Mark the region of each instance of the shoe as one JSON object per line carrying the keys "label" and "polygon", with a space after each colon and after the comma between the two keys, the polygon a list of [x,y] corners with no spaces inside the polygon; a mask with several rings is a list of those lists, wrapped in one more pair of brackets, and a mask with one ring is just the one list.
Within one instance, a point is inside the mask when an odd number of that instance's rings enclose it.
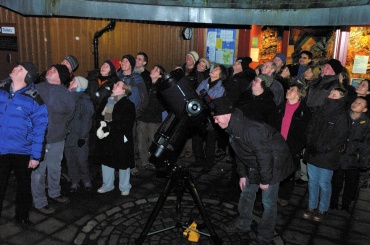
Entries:
{"label": "shoe", "polygon": [[85,190],[88,192],[92,191],[92,186],[89,186],[85,187]]}
{"label": "shoe", "polygon": [[38,211],[44,214],[51,215],[49,214],[53,214],[56,210],[53,208],[47,205],[41,208],[36,208]]}
{"label": "shoe", "polygon": [[128,196],[130,193],[130,191],[122,191],[121,194],[123,196]]}
{"label": "shoe", "polygon": [[149,163],[145,165],[141,168],[144,169],[151,170],[155,170],[156,168],[154,164],[150,163]]}
{"label": "shoe", "polygon": [[135,176],[139,174],[139,172],[137,168],[133,168],[130,170],[131,174],[131,175]]}
{"label": "shoe", "polygon": [[69,190],[70,194],[71,193],[77,192],[77,188],[73,187],[72,186]]}
{"label": "shoe", "polygon": [[21,218],[16,216],[15,218],[16,222],[17,223],[24,227],[24,228],[28,228],[32,226],[33,226],[33,222],[30,221],[29,218]]}
{"label": "shoe", "polygon": [[363,188],[368,188],[369,184],[368,181],[360,181],[360,183],[359,188],[365,189]]}
{"label": "shoe", "polygon": [[114,189],[110,190],[106,190],[102,188],[104,187],[102,187],[98,189],[97,192],[103,194],[101,193],[106,193],[111,191]]}
{"label": "shoe", "polygon": [[62,195],[58,196],[60,197],[52,198],[52,200],[53,200],[60,203],[68,203],[70,201],[69,198]]}
{"label": "shoe", "polygon": [[288,206],[289,202],[288,200],[284,199],[278,199],[278,203],[281,207],[285,207]]}
{"label": "shoe", "polygon": [[317,211],[319,212],[315,212],[317,213],[315,214],[313,220],[314,218],[314,221],[320,222],[324,220],[327,214],[327,212],[321,211]]}
{"label": "shoe", "polygon": [[312,219],[313,215],[314,215],[316,210],[311,208],[309,208],[304,212],[303,217],[303,218],[308,219]]}
{"label": "shoe", "polygon": [[241,228],[238,227],[236,222],[235,221],[231,221],[233,222],[230,222],[222,226],[221,225],[221,229],[222,229],[228,233],[247,232],[251,231],[249,230],[251,229]]}
{"label": "shoe", "polygon": [[308,183],[308,181],[305,181],[301,179],[298,179],[294,182],[299,185],[303,185]]}

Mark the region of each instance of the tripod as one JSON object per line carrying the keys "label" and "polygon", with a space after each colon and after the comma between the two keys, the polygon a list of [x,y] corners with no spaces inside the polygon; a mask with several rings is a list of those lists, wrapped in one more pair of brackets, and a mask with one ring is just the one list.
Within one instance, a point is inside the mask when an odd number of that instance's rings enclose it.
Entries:
{"label": "tripod", "polygon": [[[160,211],[162,207],[168,196],[174,187],[178,187],[176,189],[177,200],[176,205],[176,211],[179,213],[181,209],[181,201],[186,187],[188,189],[201,215],[210,234],[209,235],[213,241],[215,245],[221,245],[223,240],[219,238],[215,232],[210,220],[207,215],[198,193],[195,185],[195,181],[188,168],[182,167],[174,166],[170,174],[165,188],[159,197],[153,210],[147,221],[143,230],[140,235],[135,242],[136,245],[142,244],[148,235],[149,231]],[[164,231],[169,229],[165,229],[160,231],[151,233],[153,234]],[[178,224],[170,228],[180,227],[182,226]]]}

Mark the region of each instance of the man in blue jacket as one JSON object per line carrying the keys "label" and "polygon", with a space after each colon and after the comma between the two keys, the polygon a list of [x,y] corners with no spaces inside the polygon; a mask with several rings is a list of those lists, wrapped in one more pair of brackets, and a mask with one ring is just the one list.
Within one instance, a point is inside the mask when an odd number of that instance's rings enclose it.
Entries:
{"label": "man in blue jacket", "polygon": [[48,121],[48,115],[46,106],[38,93],[34,87],[34,82],[38,76],[38,72],[36,67],[33,63],[27,62],[23,62],[12,70],[9,79],[0,82],[0,136],[1,140],[0,149],[0,217],[8,179],[11,169],[13,169],[17,182],[17,191],[15,205],[15,218],[18,223],[27,226],[33,225],[29,218],[29,211],[32,206],[31,181],[31,171],[38,166],[42,155],[42,151],[45,132]]}

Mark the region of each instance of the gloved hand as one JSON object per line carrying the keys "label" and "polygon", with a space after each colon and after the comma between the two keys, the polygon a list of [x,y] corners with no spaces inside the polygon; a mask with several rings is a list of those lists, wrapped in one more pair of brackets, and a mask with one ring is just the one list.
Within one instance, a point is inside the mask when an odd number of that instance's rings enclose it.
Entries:
{"label": "gloved hand", "polygon": [[100,126],[97,131],[97,137],[100,139],[102,139],[108,136],[109,134],[109,128],[107,127],[107,123],[105,121],[101,121],[100,124]]}
{"label": "gloved hand", "polygon": [[85,143],[85,139],[78,139],[77,145],[79,145],[77,146],[81,148]]}

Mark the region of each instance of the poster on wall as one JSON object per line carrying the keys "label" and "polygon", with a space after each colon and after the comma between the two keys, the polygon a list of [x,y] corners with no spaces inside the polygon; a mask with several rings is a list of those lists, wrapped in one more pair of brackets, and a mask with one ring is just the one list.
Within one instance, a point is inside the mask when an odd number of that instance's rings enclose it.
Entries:
{"label": "poster on wall", "polygon": [[355,55],[354,63],[353,66],[352,73],[357,73],[366,74],[367,68],[369,57],[370,56]]}
{"label": "poster on wall", "polygon": [[228,66],[233,64],[235,59],[236,45],[236,29],[226,29],[209,28],[207,31],[206,52],[206,56],[210,61]]}

